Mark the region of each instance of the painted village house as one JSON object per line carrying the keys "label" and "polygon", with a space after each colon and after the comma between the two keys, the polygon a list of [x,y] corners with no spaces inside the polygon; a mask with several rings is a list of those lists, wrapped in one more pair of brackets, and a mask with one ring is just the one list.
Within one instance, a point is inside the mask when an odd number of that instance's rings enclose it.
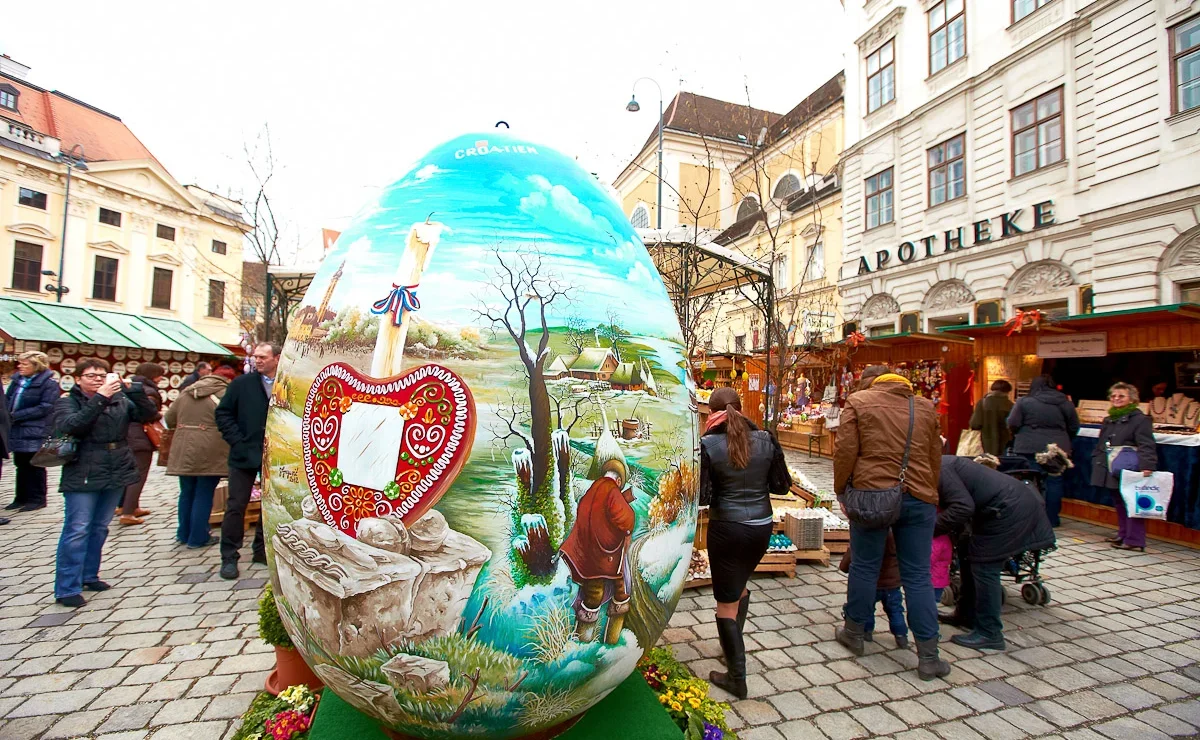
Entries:
{"label": "painted village house", "polygon": [[544,372],[545,377],[552,379],[574,378],[592,381],[610,381],[621,365],[611,348],[586,348],[577,355],[560,355],[551,361]]}
{"label": "painted village house", "polygon": [[1180,0],[875,0],[845,4],[849,30],[844,163],[845,247],[839,281],[848,328],[876,336],[1006,320],[1019,310],[1037,309],[1050,318],[1195,301],[1200,293],[1200,36],[1200,2]]}
{"label": "painted village house", "polygon": [[[240,203],[193,185],[181,185],[118,117],[56,91],[43,89],[24,80],[28,67],[0,56],[0,295],[35,302],[54,303],[60,262],[62,266],[63,304],[182,322],[220,345],[238,345],[242,329],[239,320],[243,235],[250,227],[242,220]],[[71,166],[65,249],[62,255],[68,162]]]}

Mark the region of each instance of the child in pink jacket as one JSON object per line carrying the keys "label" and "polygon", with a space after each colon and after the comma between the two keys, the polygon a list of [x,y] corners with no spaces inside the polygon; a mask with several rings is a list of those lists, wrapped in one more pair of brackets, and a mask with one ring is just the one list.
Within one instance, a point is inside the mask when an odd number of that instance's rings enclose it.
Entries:
{"label": "child in pink jacket", "polygon": [[953,553],[953,547],[949,535],[944,534],[933,538],[931,556],[931,575],[936,601],[940,603],[945,588],[949,587],[949,574]]}

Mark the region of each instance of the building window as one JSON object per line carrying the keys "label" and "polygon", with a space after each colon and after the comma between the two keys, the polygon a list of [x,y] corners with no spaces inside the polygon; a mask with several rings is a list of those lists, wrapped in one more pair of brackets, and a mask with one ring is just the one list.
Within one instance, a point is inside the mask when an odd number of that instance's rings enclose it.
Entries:
{"label": "building window", "polygon": [[746,350],[746,335],[744,334],[734,336],[734,352],[740,354],[744,354]]}
{"label": "building window", "polygon": [[643,205],[639,205],[634,210],[630,218],[631,225],[635,228],[649,228],[650,222],[648,211]]}
{"label": "building window", "polygon": [[212,252],[218,254],[223,255],[227,255],[227,245],[224,241],[214,240],[212,242]]}
{"label": "building window", "polygon": [[965,160],[964,155],[965,135],[961,134],[928,150],[929,186],[929,204],[933,206],[965,196]]}
{"label": "building window", "polygon": [[739,206],[736,217],[737,222],[752,217],[759,213],[761,209],[756,198],[753,195],[745,197]]}
{"label": "building window", "polygon": [[173,270],[155,267],[153,270],[152,287],[151,307],[170,310],[171,306]]}
{"label": "building window", "polygon": [[1044,318],[1051,320],[1066,319],[1069,315],[1069,307],[1068,300],[1064,300],[1018,306],[1016,310],[1023,311],[1039,310],[1042,313]]}
{"label": "building window", "polygon": [[116,292],[118,268],[118,259],[98,255],[95,259],[95,264],[92,299],[111,301],[116,301]]}
{"label": "building window", "polygon": [[215,280],[210,280],[209,285],[208,308],[207,316],[214,318],[224,318],[224,306],[225,284],[223,281]]}
{"label": "building window", "polygon": [[1050,3],[1053,0],[1013,0],[1012,9],[1013,21],[1014,23],[1033,13],[1038,9]]}
{"label": "building window", "polygon": [[889,168],[866,180],[866,204],[867,230],[893,221],[893,209],[892,168]]}
{"label": "building window", "polygon": [[867,87],[868,93],[867,110],[869,114],[895,99],[894,39],[891,39],[878,49],[867,57]]}
{"label": "building window", "polygon": [[823,241],[818,241],[810,247],[808,273],[811,279],[816,280],[823,279],[826,274],[824,248]]}
{"label": "building window", "polygon": [[1175,112],[1179,113],[1200,107],[1200,15],[1171,28],[1171,43],[1172,67],[1175,91]]}
{"label": "building window", "polygon": [[157,237],[164,240],[175,241],[175,228],[161,224],[157,224],[156,231]]}
{"label": "building window", "polygon": [[120,227],[122,220],[122,214],[119,212],[111,210],[101,207],[99,210],[99,222],[105,224],[116,227]]}
{"label": "building window", "polygon": [[1200,282],[1193,282],[1189,283],[1184,283],[1179,285],[1179,303],[1200,304]]}
{"label": "building window", "polygon": [[46,210],[47,206],[47,195],[42,193],[28,188],[20,187],[18,193],[18,201],[20,205]]}
{"label": "building window", "polygon": [[773,279],[776,290],[787,291],[790,287],[790,267],[788,255],[780,255],[775,258]]}
{"label": "building window", "polygon": [[1023,175],[1064,159],[1063,139],[1062,88],[1058,88],[1020,106],[1012,111],[1013,143],[1013,176]]}
{"label": "building window", "polygon": [[42,265],[43,247],[38,244],[16,241],[14,251],[12,289],[39,293]]}
{"label": "building window", "polygon": [[10,86],[5,85],[0,88],[0,108],[4,108],[13,111],[17,111],[17,103],[18,93]]}
{"label": "building window", "polygon": [[780,200],[800,190],[800,179],[795,175],[790,173],[783,176],[776,185],[773,192],[773,199]]}
{"label": "building window", "polygon": [[929,55],[930,60],[929,71],[931,75],[936,73],[965,56],[965,13],[964,0],[945,0],[936,4],[928,11]]}
{"label": "building window", "polygon": [[895,325],[882,325],[869,328],[868,332],[868,336],[875,337],[889,336],[895,333]]}

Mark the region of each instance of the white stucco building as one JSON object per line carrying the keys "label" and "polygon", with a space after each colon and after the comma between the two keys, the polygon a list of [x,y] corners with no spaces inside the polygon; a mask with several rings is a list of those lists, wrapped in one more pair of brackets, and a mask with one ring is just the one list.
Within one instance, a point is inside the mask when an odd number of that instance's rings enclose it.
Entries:
{"label": "white stucco building", "polygon": [[1053,316],[1161,305],[1200,299],[1200,0],[845,0],[850,36],[846,50],[845,139],[843,182],[845,242],[839,286],[845,319],[866,334],[932,330],[945,325],[1004,321],[1018,309],[1039,308]]}

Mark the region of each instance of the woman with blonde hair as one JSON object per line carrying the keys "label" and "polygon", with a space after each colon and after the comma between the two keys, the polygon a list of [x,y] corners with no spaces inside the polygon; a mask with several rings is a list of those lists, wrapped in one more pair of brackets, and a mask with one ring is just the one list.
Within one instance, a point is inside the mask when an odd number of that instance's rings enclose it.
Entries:
{"label": "woman with blonde hair", "polygon": [[773,528],[773,512],[769,495],[786,493],[792,484],[782,449],[770,432],[760,430],[741,413],[741,402],[733,388],[720,388],[712,393],[709,403],[711,411],[701,443],[700,498],[710,507],[707,540],[716,607],[717,632],[728,672],[711,671],[709,681],[741,699],[747,698],[745,646],[742,632],[751,595],[746,586],[751,575],[768,548]]}
{"label": "woman with blonde hair", "polygon": [[1122,470],[1141,471],[1144,477],[1149,477],[1157,467],[1157,452],[1151,419],[1139,410],[1138,390],[1130,384],[1118,382],[1109,389],[1110,409],[1100,431],[1098,442],[1093,453],[1091,482],[1093,486],[1109,489],[1112,493],[1119,526],[1116,536],[1108,539],[1114,548],[1144,551],[1146,540],[1146,519],[1129,517],[1124,499],[1119,490]]}
{"label": "woman with blonde hair", "polygon": [[16,494],[13,502],[5,508],[11,510],[31,511],[44,508],[47,500],[47,473],[45,468],[32,465],[31,460],[42,444],[49,431],[56,403],[61,394],[61,389],[50,368],[47,355],[39,351],[26,351],[17,357],[17,370],[7,391],[7,405],[12,421],[9,437],[9,446],[16,469]]}

